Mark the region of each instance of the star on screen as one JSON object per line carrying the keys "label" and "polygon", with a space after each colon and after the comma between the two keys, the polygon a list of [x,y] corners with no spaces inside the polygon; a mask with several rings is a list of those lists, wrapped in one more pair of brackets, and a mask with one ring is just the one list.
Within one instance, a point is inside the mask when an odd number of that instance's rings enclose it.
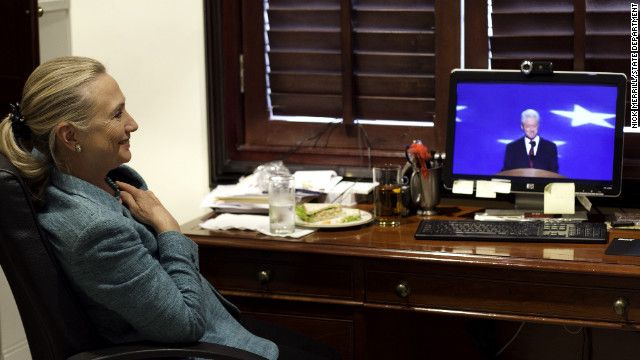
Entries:
{"label": "star on screen", "polygon": [[[457,105],[456,108],[456,113],[467,108],[467,106],[465,105]],[[456,122],[461,122],[462,120],[458,117],[456,117]]]}
{"label": "star on screen", "polygon": [[615,114],[602,113],[592,112],[580,106],[581,105],[574,104],[573,111],[551,110],[551,112],[557,115],[561,116],[566,117],[572,120],[571,126],[575,127],[589,124],[599,126],[610,128],[614,128],[615,127],[605,120],[615,117]]}

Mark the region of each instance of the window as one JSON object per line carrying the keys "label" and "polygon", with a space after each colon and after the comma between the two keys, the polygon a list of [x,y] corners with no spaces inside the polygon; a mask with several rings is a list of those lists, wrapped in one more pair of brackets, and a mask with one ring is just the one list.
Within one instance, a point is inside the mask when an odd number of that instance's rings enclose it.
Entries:
{"label": "window", "polygon": [[280,159],[287,164],[332,167],[344,173],[356,172],[382,162],[404,163],[404,147],[414,139],[421,139],[434,149],[442,150],[444,145],[444,121],[437,121],[446,117],[446,99],[449,71],[459,64],[459,3],[442,0],[402,0],[393,2],[377,0],[316,0],[304,1],[282,0],[205,1],[209,76],[209,107],[211,115],[212,182],[221,181],[251,171],[258,163]]}

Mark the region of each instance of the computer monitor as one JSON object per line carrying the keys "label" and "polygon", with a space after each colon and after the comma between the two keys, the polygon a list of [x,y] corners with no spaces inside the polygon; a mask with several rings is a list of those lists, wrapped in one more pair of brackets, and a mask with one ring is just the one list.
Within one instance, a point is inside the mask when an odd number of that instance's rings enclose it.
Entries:
{"label": "computer monitor", "polygon": [[[576,193],[594,196],[619,196],[621,189],[621,181],[626,81],[625,74],[574,72],[558,72],[540,75],[525,75],[520,71],[498,70],[454,70],[450,77],[447,158],[443,175],[445,187],[450,188],[455,180],[486,180],[499,179],[511,182],[511,192],[518,194],[542,194],[547,183],[554,182],[574,182]],[[531,144],[530,135],[535,135],[536,143]],[[528,153],[533,145],[533,154]],[[527,128],[529,136],[524,135]]]}

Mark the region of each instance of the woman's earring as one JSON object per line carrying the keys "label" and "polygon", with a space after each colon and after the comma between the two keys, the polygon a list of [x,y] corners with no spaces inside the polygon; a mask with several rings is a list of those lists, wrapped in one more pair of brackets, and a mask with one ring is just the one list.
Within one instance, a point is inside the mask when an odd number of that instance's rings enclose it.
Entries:
{"label": "woman's earring", "polygon": [[80,144],[76,144],[75,147],[74,146],[76,152],[79,153],[82,151],[82,148]]}

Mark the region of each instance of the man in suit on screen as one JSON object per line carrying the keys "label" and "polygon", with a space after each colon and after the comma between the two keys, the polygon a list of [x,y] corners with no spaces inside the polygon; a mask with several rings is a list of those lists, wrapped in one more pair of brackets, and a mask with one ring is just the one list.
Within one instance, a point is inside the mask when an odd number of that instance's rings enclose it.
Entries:
{"label": "man in suit on screen", "polygon": [[541,138],[538,134],[540,119],[538,112],[532,109],[527,109],[521,113],[521,128],[524,132],[524,136],[507,144],[502,171],[520,168],[532,168],[541,169],[558,173],[557,146],[551,141]]}

